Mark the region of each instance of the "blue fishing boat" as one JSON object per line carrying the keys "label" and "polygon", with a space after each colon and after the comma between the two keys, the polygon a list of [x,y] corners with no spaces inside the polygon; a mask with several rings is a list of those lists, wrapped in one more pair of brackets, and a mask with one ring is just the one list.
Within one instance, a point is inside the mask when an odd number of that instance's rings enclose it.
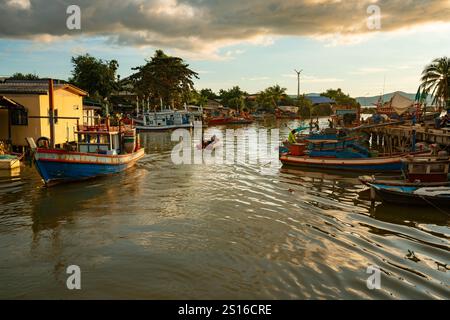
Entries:
{"label": "blue fishing boat", "polygon": [[363,171],[368,172],[400,172],[403,167],[402,158],[412,153],[403,153],[384,155],[380,155],[368,149],[361,144],[361,136],[357,134],[348,134],[344,131],[339,131],[335,133],[326,132],[301,136],[298,143],[294,144],[285,144],[285,148],[280,148],[280,154],[279,158],[283,165],[333,170]]}
{"label": "blue fishing boat", "polygon": [[[128,126],[120,125],[117,127],[111,127],[108,125],[102,125],[98,126],[79,126],[77,131],[78,139],[76,145],[68,145],[63,149],[59,149],[44,147],[33,147],[34,141],[28,141],[34,151],[34,163],[45,184],[52,185],[57,183],[78,181],[121,172],[133,166],[140,159],[144,156],[144,148],[140,147],[139,139],[135,129]],[[49,145],[44,143],[45,146]]]}

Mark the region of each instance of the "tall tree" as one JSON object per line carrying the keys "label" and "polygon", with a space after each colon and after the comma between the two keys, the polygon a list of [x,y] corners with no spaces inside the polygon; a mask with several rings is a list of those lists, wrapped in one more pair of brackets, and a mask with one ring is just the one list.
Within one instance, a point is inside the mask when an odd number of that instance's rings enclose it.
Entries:
{"label": "tall tree", "polygon": [[450,107],[450,58],[445,57],[434,59],[431,64],[427,65],[422,72],[421,85],[422,91],[433,96],[434,96],[433,101],[436,105]]}
{"label": "tall tree", "polygon": [[28,74],[16,73],[7,79],[10,80],[39,80],[40,78],[38,75],[30,73]]}
{"label": "tall tree", "polygon": [[119,66],[118,62],[116,60],[106,61],[96,58],[88,54],[84,55],[81,55],[77,57],[72,57],[73,70],[72,71],[72,77],[69,81],[78,87],[88,92],[91,97],[103,99],[105,98],[109,98],[118,85],[117,80],[116,73]]}
{"label": "tall tree", "polygon": [[265,90],[266,95],[270,98],[275,109],[278,107],[279,102],[287,97],[286,92],[287,88],[283,88],[278,85],[275,85],[270,87]]}
{"label": "tall tree", "polygon": [[221,89],[219,93],[219,95],[222,100],[222,104],[227,107],[236,109],[238,112],[246,107],[245,101],[245,97],[249,95],[248,94],[247,92],[241,90],[239,86],[235,86],[230,89],[226,90]]}
{"label": "tall tree", "polygon": [[337,89],[329,89],[325,92],[320,95],[334,100],[338,105],[343,105],[355,107],[359,106],[357,100],[353,98],[349,95],[345,93],[339,88]]}
{"label": "tall tree", "polygon": [[302,117],[308,117],[312,116],[313,108],[313,106],[311,100],[308,99],[304,93],[302,96],[301,94],[299,99],[296,99],[296,104],[299,108],[299,112]]}
{"label": "tall tree", "polygon": [[161,50],[157,50],[154,55],[150,60],[146,60],[146,64],[132,69],[138,71],[131,76],[137,94],[143,96],[149,96],[155,104],[159,104],[159,100],[162,99],[164,103],[168,103],[179,106],[190,100],[190,94],[194,89],[193,78],[199,79],[198,74],[190,69],[188,64],[178,57],[174,57],[167,55]]}
{"label": "tall tree", "polygon": [[202,94],[202,92],[203,90],[199,92],[197,90],[193,90],[190,94],[189,103],[192,104],[199,106],[206,106],[208,102],[208,98],[207,96]]}
{"label": "tall tree", "polygon": [[273,109],[272,100],[272,99],[266,91],[263,91],[259,92],[256,98],[256,101],[259,107],[268,110]]}
{"label": "tall tree", "polygon": [[200,95],[207,98],[208,99],[217,99],[219,97],[215,92],[208,88],[205,88],[199,91]]}

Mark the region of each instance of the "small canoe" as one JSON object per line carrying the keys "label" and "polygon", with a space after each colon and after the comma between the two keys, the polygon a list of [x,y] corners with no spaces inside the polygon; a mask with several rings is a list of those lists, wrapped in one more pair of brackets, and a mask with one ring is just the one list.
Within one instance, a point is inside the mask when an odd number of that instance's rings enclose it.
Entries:
{"label": "small canoe", "polygon": [[367,176],[360,176],[359,179],[360,182],[367,186],[370,186],[370,184],[379,184],[389,186],[396,186],[417,187],[417,188],[424,187],[433,187],[450,186],[450,181],[438,182],[423,182],[418,180],[411,182],[407,180],[402,176],[394,177]]}
{"label": "small canoe", "polygon": [[450,204],[450,186],[427,187],[405,186],[396,186],[380,184],[368,184],[382,201],[389,203],[412,206],[433,206],[447,211]]}
{"label": "small canoe", "polygon": [[222,146],[221,140],[217,138],[213,141],[208,141],[207,144],[203,144],[201,143],[197,144],[196,148],[199,150],[214,150]]}

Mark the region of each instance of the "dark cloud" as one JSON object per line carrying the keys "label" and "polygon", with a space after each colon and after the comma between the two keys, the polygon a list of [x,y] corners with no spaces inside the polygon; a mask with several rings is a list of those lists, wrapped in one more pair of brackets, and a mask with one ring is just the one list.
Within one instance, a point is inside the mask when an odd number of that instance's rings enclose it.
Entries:
{"label": "dark cloud", "polygon": [[[346,0],[220,0],[54,0],[0,0],[0,38],[23,38],[32,39],[43,35],[60,36],[101,35],[118,44],[135,46],[146,45],[169,47],[182,50],[205,51],[209,48],[244,41],[251,41],[258,37],[291,35],[308,36],[320,36],[333,34],[352,35],[372,32],[367,27],[367,7],[375,1]],[[374,3],[380,7],[382,16],[382,32],[434,22],[450,22],[450,0],[381,0]],[[73,31],[66,29],[67,7],[73,4],[79,5],[82,11],[82,31]]]}

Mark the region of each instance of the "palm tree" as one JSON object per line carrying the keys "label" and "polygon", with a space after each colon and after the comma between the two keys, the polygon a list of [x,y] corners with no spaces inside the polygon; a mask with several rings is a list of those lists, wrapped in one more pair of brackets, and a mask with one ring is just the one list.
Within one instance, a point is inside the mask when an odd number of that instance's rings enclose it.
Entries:
{"label": "palm tree", "polygon": [[450,106],[449,96],[450,90],[450,58],[445,57],[434,59],[431,64],[427,65],[424,69],[422,73],[421,84],[422,91],[433,96],[434,96],[433,103],[437,104],[440,106]]}
{"label": "palm tree", "polygon": [[266,94],[270,97],[271,100],[274,105],[275,109],[278,107],[278,101],[286,97],[286,88],[282,88],[278,85],[277,85],[270,87],[265,90]]}
{"label": "palm tree", "polygon": [[257,103],[260,108],[265,108],[270,107],[272,103],[272,99],[266,91],[262,91],[258,93],[256,100]]}

